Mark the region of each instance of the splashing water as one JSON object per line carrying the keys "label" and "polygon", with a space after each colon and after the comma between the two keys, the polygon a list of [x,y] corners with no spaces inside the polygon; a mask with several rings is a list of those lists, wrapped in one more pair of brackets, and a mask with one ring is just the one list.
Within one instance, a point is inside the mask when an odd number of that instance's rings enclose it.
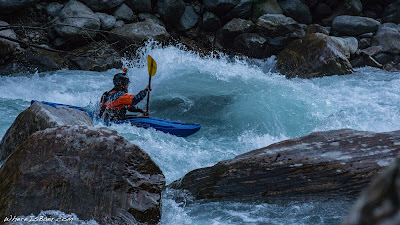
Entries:
{"label": "splashing water", "polygon": [[[146,58],[148,53],[157,61],[158,67],[157,73],[152,79],[152,88],[150,106],[151,116],[176,121],[201,123],[202,128],[198,133],[187,138],[180,138],[152,130],[116,124],[111,127],[146,151],[164,172],[168,183],[180,178],[188,172],[194,169],[213,165],[219,161],[286,139],[306,135],[314,131],[348,128],[367,131],[382,132],[400,129],[400,73],[390,73],[380,70],[369,68],[358,69],[354,74],[346,76],[333,76],[309,80],[295,79],[288,80],[274,71],[273,59],[257,60],[219,55],[206,57],[172,46],[162,47],[151,42],[147,46],[138,51],[138,59],[122,59],[131,81],[129,89],[134,95],[147,85],[148,77]],[[220,224],[338,224],[351,203],[345,200],[325,200],[303,203],[293,202],[276,204],[256,203],[198,203],[183,205],[176,202],[168,195],[164,197],[163,218],[161,224]],[[36,74],[20,74],[10,77],[0,77],[0,137],[3,136],[18,114],[27,108],[32,100],[46,101],[86,107],[95,105],[104,91],[112,89],[112,76],[121,70],[112,69],[106,72],[71,71],[67,70]],[[145,109],[145,100],[137,106]],[[324,210],[316,210],[320,206]]]}

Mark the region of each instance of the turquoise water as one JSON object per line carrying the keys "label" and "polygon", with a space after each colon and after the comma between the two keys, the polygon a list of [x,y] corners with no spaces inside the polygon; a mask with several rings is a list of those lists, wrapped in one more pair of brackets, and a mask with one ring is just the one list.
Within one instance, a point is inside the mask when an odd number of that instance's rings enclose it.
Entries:
{"label": "turquoise water", "polygon": [[[167,47],[163,48],[150,44],[138,54],[144,56],[150,54],[158,62],[158,70],[152,81],[150,110],[153,117],[202,124],[202,129],[194,135],[187,138],[180,138],[152,130],[120,125],[111,127],[145,150],[162,169],[166,177],[168,183],[180,178],[191,170],[202,167],[211,166],[220,161],[285,139],[298,137],[317,131],[346,128],[369,131],[382,132],[400,129],[400,73],[389,73],[378,69],[366,68],[359,69],[352,75],[327,77],[310,80],[294,79],[288,80],[274,71],[273,58],[262,60],[239,59],[222,56],[202,57],[175,47]],[[162,224],[338,224],[351,204],[349,200],[322,199],[310,202],[253,203],[239,203],[225,202],[221,203],[197,202],[186,204],[174,201],[174,194],[166,193],[164,199]],[[112,89],[112,77],[118,70],[97,72],[60,70],[56,72],[0,77],[0,137],[2,137],[17,115],[28,107],[31,100],[48,101],[86,107],[95,105],[104,91]],[[131,93],[135,94],[147,85],[148,77],[145,56],[134,60],[124,59],[131,82],[129,89]],[[139,103],[140,107],[145,108],[145,104]]]}

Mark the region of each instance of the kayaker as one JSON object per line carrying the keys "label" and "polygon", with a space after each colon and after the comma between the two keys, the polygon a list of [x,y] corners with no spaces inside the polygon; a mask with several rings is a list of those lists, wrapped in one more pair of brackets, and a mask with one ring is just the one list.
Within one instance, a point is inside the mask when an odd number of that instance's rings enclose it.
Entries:
{"label": "kayaker", "polygon": [[104,93],[101,98],[100,105],[100,110],[99,115],[101,119],[104,115],[104,119],[109,120],[121,120],[126,119],[126,115],[127,111],[134,112],[140,112],[148,116],[148,111],[137,108],[135,105],[145,98],[147,94],[151,90],[148,85],[144,90],[140,91],[137,95],[133,95],[127,94],[130,81],[126,73],[126,69],[124,69],[124,73],[118,73],[113,77],[114,88]]}

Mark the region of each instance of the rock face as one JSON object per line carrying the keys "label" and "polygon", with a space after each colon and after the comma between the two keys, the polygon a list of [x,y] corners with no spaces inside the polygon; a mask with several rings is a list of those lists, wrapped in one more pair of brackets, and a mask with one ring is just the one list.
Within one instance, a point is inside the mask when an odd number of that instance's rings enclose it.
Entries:
{"label": "rock face", "polygon": [[374,178],[373,182],[369,185],[368,189],[364,191],[355,204],[347,217],[342,224],[347,225],[381,224],[400,224],[400,219],[398,215],[400,208],[399,196],[400,184],[400,159],[398,158],[380,174]]}
{"label": "rock face", "polygon": [[5,160],[16,148],[19,145],[26,140],[29,136],[37,131],[64,125],[82,125],[93,126],[91,119],[87,113],[81,111],[70,109],[57,109],[47,105],[37,102],[36,102],[20,114],[18,116],[14,122],[7,131],[0,143],[0,161]]}
{"label": "rock face", "polygon": [[326,35],[318,33],[308,35],[303,38],[291,42],[277,57],[277,67],[281,73],[286,75],[287,78],[292,78],[296,77],[303,78],[309,78],[333,75],[338,75],[349,74],[353,72],[352,66],[351,65],[344,53],[345,51],[333,39]]}
{"label": "rock face", "polygon": [[83,4],[74,0],[70,0],[61,11],[58,20],[56,21],[56,25],[55,29],[58,34],[62,37],[74,42],[78,42],[84,40],[89,35],[92,39],[96,36],[101,25],[100,20],[96,14],[89,8]]}
{"label": "rock face", "polygon": [[375,43],[376,41],[379,46],[382,46],[382,51],[385,52],[391,53],[398,54],[400,53],[400,25],[397,25],[392,23],[388,23],[380,26],[375,36],[374,37]]}
{"label": "rock face", "polygon": [[87,220],[93,219],[102,224],[135,224],[139,222],[151,224],[157,224],[161,217],[161,192],[165,184],[165,178],[160,169],[145,152],[122,137],[115,131],[105,128],[98,128],[83,126],[63,126],[39,131],[32,135],[11,154],[0,170],[0,217],[3,218],[8,215],[37,215],[43,210],[58,210],[68,213],[74,212],[80,219]]}
{"label": "rock face", "polygon": [[[161,42],[168,39],[170,35],[168,33],[165,28],[161,25],[157,23],[152,20],[146,20],[142,22],[133,23],[125,25],[119,28],[114,28],[111,32],[115,33],[110,35],[110,39],[113,40],[120,41],[121,43],[130,44],[132,43],[141,44],[145,41],[151,39]],[[119,34],[115,36],[114,34]]]}
{"label": "rock face", "polygon": [[332,32],[336,35],[351,36],[355,36],[371,32],[376,32],[379,27],[380,23],[377,21],[373,19],[365,17],[353,16],[338,16],[333,20],[332,27]]}
{"label": "rock face", "polygon": [[362,132],[347,129],[333,131],[317,132],[304,137],[288,140],[240,155],[233,159],[220,162],[212,167],[198,169],[190,172],[181,179],[172,183],[169,187],[177,189],[186,189],[198,199],[215,199],[224,200],[254,198],[267,200],[272,197],[283,197],[326,196],[353,196],[359,194],[362,189],[367,186],[373,176],[379,172],[400,153],[400,131],[385,133]]}

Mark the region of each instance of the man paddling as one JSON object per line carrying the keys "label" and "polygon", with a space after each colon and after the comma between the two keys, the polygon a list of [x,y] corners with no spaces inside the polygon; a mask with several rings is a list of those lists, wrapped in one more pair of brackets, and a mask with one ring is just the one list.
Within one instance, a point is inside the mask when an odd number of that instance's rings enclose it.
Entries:
{"label": "man paddling", "polygon": [[137,95],[133,95],[127,94],[130,81],[126,73],[126,68],[123,69],[124,73],[119,73],[114,76],[113,80],[114,88],[109,91],[104,93],[101,98],[100,105],[100,110],[99,114],[100,118],[104,116],[104,119],[109,120],[121,120],[126,119],[126,111],[135,112],[141,112],[148,116],[148,111],[136,108],[135,105],[137,104],[146,97],[147,93],[151,91],[151,89],[148,85],[144,90],[140,91]]}

